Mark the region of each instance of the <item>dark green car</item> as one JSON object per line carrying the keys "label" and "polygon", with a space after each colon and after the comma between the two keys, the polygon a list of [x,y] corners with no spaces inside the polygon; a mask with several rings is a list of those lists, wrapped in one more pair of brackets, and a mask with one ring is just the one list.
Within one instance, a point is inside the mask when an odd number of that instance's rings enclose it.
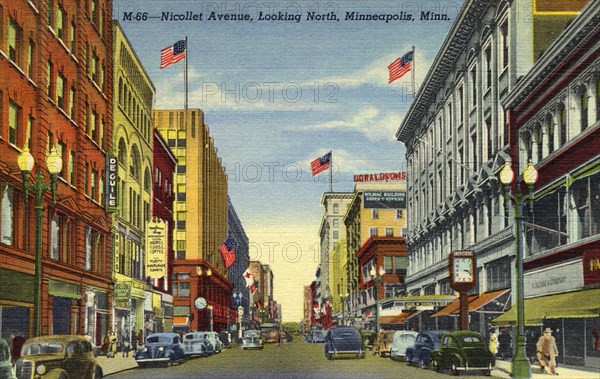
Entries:
{"label": "dark green car", "polygon": [[444,332],[439,346],[439,350],[432,352],[430,361],[432,369],[436,371],[443,369],[448,369],[452,375],[459,375],[461,371],[482,371],[486,376],[490,375],[495,362],[495,358],[488,348],[481,334],[477,332],[467,331]]}

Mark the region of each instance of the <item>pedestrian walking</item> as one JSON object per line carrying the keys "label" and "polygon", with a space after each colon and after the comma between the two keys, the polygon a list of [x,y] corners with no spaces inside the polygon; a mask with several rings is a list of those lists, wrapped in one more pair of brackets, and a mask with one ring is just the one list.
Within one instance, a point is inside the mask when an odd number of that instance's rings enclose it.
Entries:
{"label": "pedestrian walking", "polygon": [[499,345],[498,352],[500,356],[503,360],[511,357],[512,345],[512,336],[509,330],[505,328],[500,333],[498,337]]}
{"label": "pedestrian walking", "polygon": [[528,329],[525,334],[526,342],[526,355],[528,358],[530,362],[530,364],[534,364],[534,363],[536,359],[536,344],[540,334],[532,329]]}
{"label": "pedestrian walking", "polygon": [[138,332],[136,340],[137,340],[137,348],[139,349],[143,346],[144,342],[144,334],[141,328]]}
{"label": "pedestrian walking", "polygon": [[125,329],[122,334],[122,340],[121,344],[122,354],[123,357],[128,357],[131,346],[128,333]]}
{"label": "pedestrian walking", "polygon": [[491,328],[493,329],[490,329],[489,344],[489,350],[495,357],[498,352],[499,343],[498,339],[498,335],[495,328]]}
{"label": "pedestrian walking", "polygon": [[135,354],[135,350],[137,350],[137,336],[136,331],[132,328],[131,332],[131,336],[130,340],[131,344],[131,349],[134,350],[134,356]]}
{"label": "pedestrian walking", "polygon": [[545,328],[543,335],[539,339],[536,345],[537,351],[537,357],[540,364],[540,368],[542,373],[546,373],[546,368],[548,368],[550,374],[555,375],[559,375],[556,372],[556,356],[558,355],[558,351],[555,339],[550,328]]}

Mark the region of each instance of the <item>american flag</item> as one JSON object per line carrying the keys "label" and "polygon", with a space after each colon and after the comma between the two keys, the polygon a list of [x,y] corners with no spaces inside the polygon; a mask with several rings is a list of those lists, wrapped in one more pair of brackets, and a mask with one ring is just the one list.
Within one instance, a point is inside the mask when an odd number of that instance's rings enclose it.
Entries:
{"label": "american flag", "polygon": [[218,247],[225,265],[225,268],[228,269],[235,261],[235,255],[234,246],[235,242],[232,236],[228,236],[226,240]]}
{"label": "american flag", "polygon": [[160,68],[162,69],[167,67],[172,64],[176,63],[184,59],[185,57],[186,44],[185,40],[181,40],[170,46],[161,50],[161,63]]}
{"label": "american flag", "polygon": [[254,278],[250,271],[249,272],[249,268],[247,268],[244,273],[243,276],[245,280],[246,284],[246,287],[248,287],[254,282]]}
{"label": "american flag", "polygon": [[413,55],[414,51],[410,51],[401,57],[398,58],[388,66],[389,73],[389,77],[388,84],[389,84],[396,80],[400,78],[404,75],[411,70],[412,63],[413,59]]}
{"label": "american flag", "polygon": [[328,153],[318,158],[311,162],[312,177],[313,176],[314,176],[325,170],[329,168],[331,164],[331,156],[332,156],[331,152]]}

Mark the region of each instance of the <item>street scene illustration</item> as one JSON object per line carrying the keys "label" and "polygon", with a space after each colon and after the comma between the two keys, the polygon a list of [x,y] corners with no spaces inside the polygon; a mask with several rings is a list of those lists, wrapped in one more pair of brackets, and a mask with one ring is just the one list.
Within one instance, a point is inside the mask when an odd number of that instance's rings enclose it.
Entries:
{"label": "street scene illustration", "polygon": [[464,377],[600,379],[600,2],[591,0],[412,0],[386,1],[0,0],[0,379],[197,378],[421,378]]}

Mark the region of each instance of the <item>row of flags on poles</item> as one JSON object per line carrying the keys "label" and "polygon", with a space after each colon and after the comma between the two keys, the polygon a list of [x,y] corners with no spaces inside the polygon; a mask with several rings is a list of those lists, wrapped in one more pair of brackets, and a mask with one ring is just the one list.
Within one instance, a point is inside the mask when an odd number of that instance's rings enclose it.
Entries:
{"label": "row of flags on poles", "polygon": [[[390,84],[403,76],[407,73],[411,71],[414,58],[414,46],[413,49],[402,56],[397,58],[388,67],[389,73],[388,84]],[[180,40],[171,45],[161,50],[161,61],[160,68],[163,69],[186,58],[186,40]],[[327,161],[322,161],[326,156],[321,157],[321,162],[315,166],[317,171],[317,173],[313,168],[313,176],[326,169],[325,167],[320,171],[318,171],[320,167],[326,166]]]}

